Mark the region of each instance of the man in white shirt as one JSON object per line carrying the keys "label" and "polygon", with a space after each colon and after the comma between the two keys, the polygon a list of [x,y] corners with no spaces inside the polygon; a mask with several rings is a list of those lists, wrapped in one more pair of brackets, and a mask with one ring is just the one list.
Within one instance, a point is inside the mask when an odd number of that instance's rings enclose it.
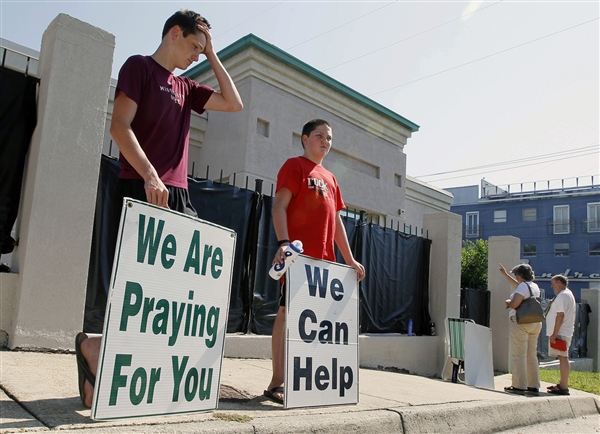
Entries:
{"label": "man in white shirt", "polygon": [[[552,357],[557,357],[559,361],[560,371],[560,382],[559,384],[548,387],[548,393],[563,395],[569,395],[568,383],[568,379],[570,372],[568,353],[574,331],[576,303],[573,294],[568,287],[568,279],[563,275],[555,275],[551,280],[551,286],[556,296],[551,302],[546,318],[546,332],[549,337],[549,344],[548,355]],[[564,351],[554,348],[560,340],[565,341],[566,345],[566,351]]]}

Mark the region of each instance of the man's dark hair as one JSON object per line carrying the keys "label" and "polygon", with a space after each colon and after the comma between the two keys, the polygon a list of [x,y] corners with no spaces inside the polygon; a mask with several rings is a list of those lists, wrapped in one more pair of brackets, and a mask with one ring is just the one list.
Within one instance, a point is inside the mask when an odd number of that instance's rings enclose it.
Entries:
{"label": "man's dark hair", "polygon": [[560,282],[566,287],[568,286],[568,278],[565,276],[561,274],[559,274],[552,277],[553,280],[556,280]]}
{"label": "man's dark hair", "polygon": [[197,27],[200,22],[204,23],[210,29],[211,27],[206,18],[195,12],[185,9],[183,9],[173,14],[165,23],[162,34],[162,38],[176,25],[182,29],[184,38],[193,33],[197,33],[198,31]]}
{"label": "man's dark hair", "polygon": [[531,266],[527,264],[521,264],[519,265],[514,267],[511,271],[515,276],[519,276],[525,280],[526,281],[530,281],[534,280],[535,276],[533,270]]}
{"label": "man's dark hair", "polygon": [[322,125],[326,125],[330,127],[331,128],[330,124],[326,121],[322,119],[313,119],[305,124],[303,127],[302,132],[302,136],[306,135],[309,136],[318,126]]}

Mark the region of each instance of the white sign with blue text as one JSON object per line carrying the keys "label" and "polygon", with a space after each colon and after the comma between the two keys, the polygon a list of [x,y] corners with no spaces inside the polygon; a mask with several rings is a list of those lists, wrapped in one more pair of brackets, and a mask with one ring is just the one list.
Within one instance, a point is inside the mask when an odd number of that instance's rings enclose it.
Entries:
{"label": "white sign with blue text", "polygon": [[124,202],[111,280],[91,415],[94,420],[107,420],[200,412],[217,408],[221,370],[232,277],[236,235],[234,231],[176,212],[127,198]]}
{"label": "white sign with blue text", "polygon": [[284,407],[289,408],[351,404],[358,403],[359,392],[358,307],[358,284],[356,271],[348,266],[321,260],[316,260],[300,254],[287,272],[287,294],[285,380],[285,390]]}

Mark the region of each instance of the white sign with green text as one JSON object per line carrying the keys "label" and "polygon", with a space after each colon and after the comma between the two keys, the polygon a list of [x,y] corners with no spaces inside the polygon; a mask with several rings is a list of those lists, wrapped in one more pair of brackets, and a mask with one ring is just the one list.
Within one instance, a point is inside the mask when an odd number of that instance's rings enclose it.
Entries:
{"label": "white sign with green text", "polygon": [[234,231],[186,215],[127,198],[124,202],[113,268],[91,414],[94,420],[106,420],[198,412],[217,409],[221,369],[232,279],[236,235]]}
{"label": "white sign with green text", "polygon": [[359,393],[359,356],[358,337],[359,333],[358,312],[358,284],[356,271],[348,266],[321,260],[316,260],[300,254],[288,270],[287,277],[286,340],[284,404],[286,408],[320,406],[358,403]]}

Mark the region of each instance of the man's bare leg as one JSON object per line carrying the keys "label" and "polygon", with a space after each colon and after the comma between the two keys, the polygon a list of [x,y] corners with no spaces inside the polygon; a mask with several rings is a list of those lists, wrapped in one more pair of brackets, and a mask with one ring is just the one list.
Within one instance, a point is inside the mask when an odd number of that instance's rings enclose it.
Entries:
{"label": "man's bare leg", "polygon": [[[272,337],[272,364],[273,372],[271,381],[268,387],[268,391],[284,385],[284,371],[285,339],[285,329],[286,307],[280,306],[273,326]],[[276,391],[274,395],[278,398],[284,399],[284,395]]]}
{"label": "man's bare leg", "polygon": [[570,368],[569,361],[568,357],[562,356],[558,356],[559,361],[560,375],[560,388],[563,389],[567,389],[568,387],[568,380],[570,372]]}
{"label": "man's bare leg", "polygon": [[[86,339],[81,342],[81,351],[92,373],[96,375],[98,363],[100,346],[101,346],[101,337],[97,337],[93,336]],[[86,379],[84,386],[84,405],[89,408],[91,408],[94,388]]]}

